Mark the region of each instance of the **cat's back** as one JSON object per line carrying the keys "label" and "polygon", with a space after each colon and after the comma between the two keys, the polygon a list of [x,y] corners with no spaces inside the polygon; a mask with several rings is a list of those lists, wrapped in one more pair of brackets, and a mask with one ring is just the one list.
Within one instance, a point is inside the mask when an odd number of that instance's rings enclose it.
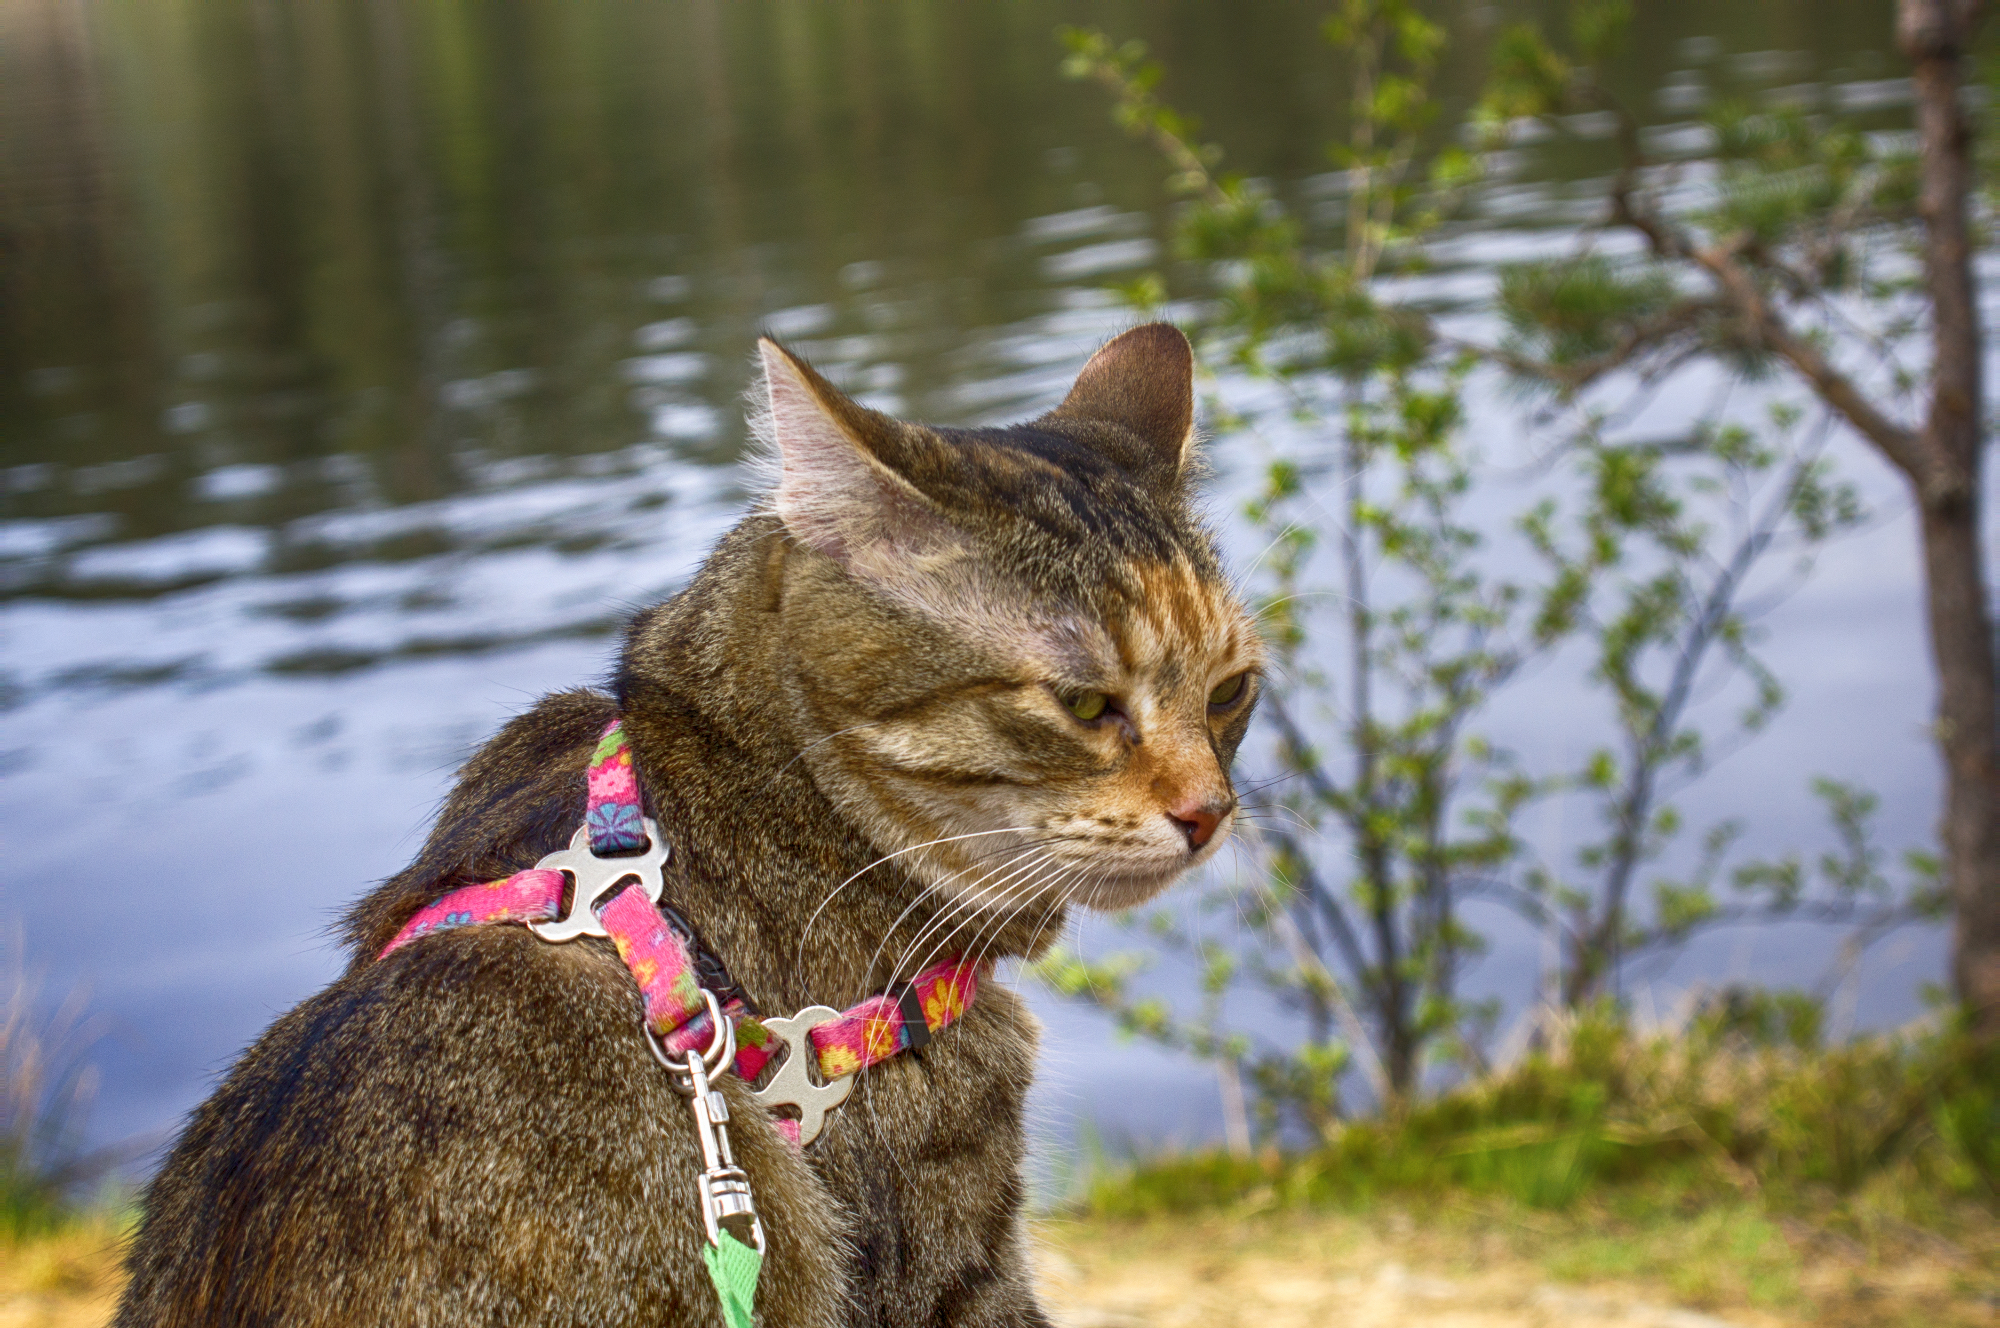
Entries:
{"label": "cat's back", "polygon": [[[622,1280],[657,1305],[673,1297],[672,1285],[646,1286],[649,1268],[673,1233],[631,1221],[644,1192],[666,1186],[673,1149],[644,1127],[680,1106],[641,1047],[631,1047],[630,999],[583,949],[552,951],[518,928],[471,928],[426,939],[384,962],[354,970],[274,1023],[197,1113],[149,1192],[120,1324],[514,1321],[578,1300],[578,1289],[604,1281],[602,1262],[632,1263]],[[617,1306],[591,1296],[578,1321],[628,1322]]]}

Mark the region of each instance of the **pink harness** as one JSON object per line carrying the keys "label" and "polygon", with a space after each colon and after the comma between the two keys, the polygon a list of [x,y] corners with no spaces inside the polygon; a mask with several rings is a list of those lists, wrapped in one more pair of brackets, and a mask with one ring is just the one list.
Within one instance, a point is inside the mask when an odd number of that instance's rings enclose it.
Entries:
{"label": "pink harness", "polygon": [[[583,934],[608,934],[643,993],[646,1029],[671,1064],[716,1043],[716,1033],[688,939],[670,925],[637,879],[620,885],[591,921],[580,875],[569,920],[558,923],[566,882],[562,866],[608,858],[611,874],[621,864],[616,856],[649,847],[632,755],[621,718],[606,726],[588,766],[587,858],[581,832],[571,849],[504,879],[457,889],[413,915],[378,959],[428,934],[461,926],[511,922],[527,923],[548,940]],[[818,1071],[829,1084],[915,1046],[959,1017],[975,998],[979,965],[960,956],[923,971],[898,993],[872,996],[842,1013],[816,1007],[789,1020],[759,1019],[737,998],[721,1008],[734,1026],[734,1070],[745,1082],[753,1082],[777,1053],[780,1035],[797,1030],[812,1046]],[[817,1109],[781,1096],[767,1103],[800,1105],[802,1120],[776,1119],[776,1126],[795,1147],[813,1141],[822,1113],[846,1093]],[[649,856],[655,879],[666,846],[656,841]],[[805,1079],[780,1069],[784,1079]]]}

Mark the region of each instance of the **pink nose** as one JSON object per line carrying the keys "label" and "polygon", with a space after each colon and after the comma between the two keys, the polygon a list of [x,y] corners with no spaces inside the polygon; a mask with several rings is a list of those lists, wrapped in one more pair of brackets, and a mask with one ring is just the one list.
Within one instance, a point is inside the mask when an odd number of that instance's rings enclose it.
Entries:
{"label": "pink nose", "polygon": [[1236,801],[1232,798],[1196,802],[1168,811],[1168,815],[1185,833],[1191,850],[1197,850],[1209,843],[1223,818],[1233,810]]}

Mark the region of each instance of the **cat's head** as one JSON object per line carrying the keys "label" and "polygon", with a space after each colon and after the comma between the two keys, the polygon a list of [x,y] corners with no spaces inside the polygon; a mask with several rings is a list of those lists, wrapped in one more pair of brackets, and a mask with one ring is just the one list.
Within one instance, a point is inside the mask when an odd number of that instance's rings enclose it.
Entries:
{"label": "cat's head", "polygon": [[762,341],[764,433],[777,474],[769,498],[793,550],[783,590],[802,754],[818,782],[889,852],[957,900],[1001,909],[1056,897],[1114,909],[1140,903],[1215,854],[1232,829],[1238,804],[1229,769],[1259,691],[1263,651],[1253,623],[1226,580],[1191,495],[1196,469],[1191,349],[1179,330],[1159,323],[1131,330],[1098,350],[1055,411],[1012,428],[958,429],[909,424],[858,406],[776,342]]}

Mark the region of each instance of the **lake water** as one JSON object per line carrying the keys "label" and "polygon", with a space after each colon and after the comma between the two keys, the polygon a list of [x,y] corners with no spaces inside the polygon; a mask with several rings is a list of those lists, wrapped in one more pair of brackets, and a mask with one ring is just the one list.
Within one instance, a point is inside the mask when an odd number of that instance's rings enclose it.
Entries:
{"label": "lake water", "polygon": [[[868,404],[945,424],[1016,419],[1052,405],[1093,345],[1128,319],[1101,287],[1161,260],[1171,207],[1156,158],[1112,126],[1102,93],[1057,76],[1059,21],[1144,37],[1173,71],[1165,90],[1232,150],[1232,164],[1313,198],[1340,96],[1337,59],[1316,39],[1311,8],[1275,0],[1233,4],[574,3],[543,7],[408,3],[46,3],[0,4],[0,923],[16,924],[48,994],[86,987],[108,1022],[94,1135],[111,1139],[170,1126],[265,1023],[337,971],[328,920],[413,851],[457,761],[538,692],[602,677],[623,615],[674,590],[745,501],[740,403],[758,330],[784,336]],[[1750,814],[1758,847],[1815,843],[1808,773],[1858,778],[1882,791],[1891,847],[1925,839],[1936,793],[1911,531],[1895,484],[1852,448],[1846,465],[1877,500],[1878,522],[1828,553],[1812,583],[1770,617],[1770,656],[1794,692],[1783,718],[1684,800],[1691,814]],[[1644,5],[1622,81],[1669,139],[1708,97],[1829,98],[1897,124],[1909,95],[1887,46],[1892,4],[1825,0]],[[1089,1117],[1112,1139],[1206,1138],[1219,1120],[1214,1084],[1200,1068],[1115,1041],[1095,1016],[1036,997],[1051,1027],[1041,1114],[1058,1136]],[[1451,248],[1444,276],[1475,296],[1495,261],[1559,241],[1584,219],[1604,149],[1524,146]],[[1664,975],[1806,979],[1826,963],[1828,938],[1792,929],[1715,937]],[[1860,987],[1865,1019],[1904,1018],[1943,951],[1927,933],[1887,948]],[[1531,755],[1580,755],[1560,672],[1526,688],[1502,728]],[[1460,106],[1476,92],[1484,44],[1524,6],[1453,4],[1445,88]],[[1515,1000],[1534,982],[1535,939],[1504,930],[1478,981]],[[1224,512],[1255,474],[1224,447],[1216,456]]]}

